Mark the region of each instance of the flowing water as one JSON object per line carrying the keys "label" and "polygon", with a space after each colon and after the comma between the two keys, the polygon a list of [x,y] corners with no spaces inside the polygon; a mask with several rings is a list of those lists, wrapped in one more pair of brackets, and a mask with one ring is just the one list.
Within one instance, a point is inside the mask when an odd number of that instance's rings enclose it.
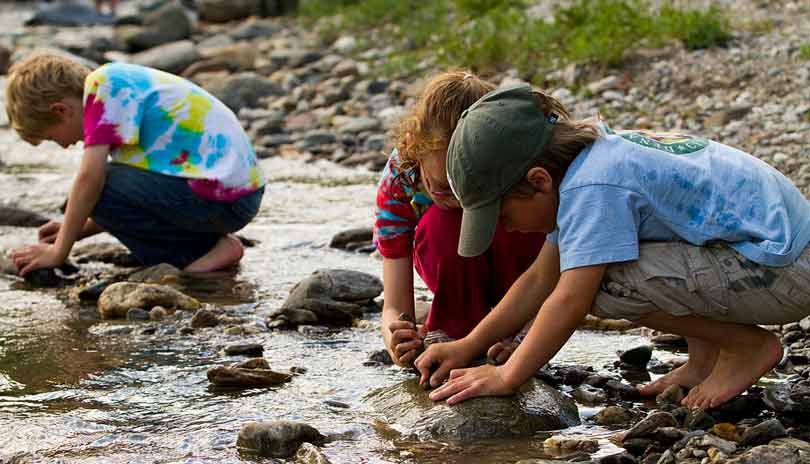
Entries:
{"label": "flowing water", "polygon": [[[126,462],[181,463],[275,462],[239,454],[234,444],[241,424],[254,420],[303,420],[333,438],[322,449],[332,462],[512,462],[531,457],[543,457],[542,439],[490,442],[460,448],[448,443],[414,443],[403,440],[378,422],[361,398],[375,388],[392,385],[411,375],[408,370],[363,366],[370,353],[383,347],[379,332],[379,315],[371,315],[368,325],[310,337],[295,331],[269,332],[263,329],[250,336],[228,336],[214,329],[192,337],[159,330],[153,334],[142,333],[143,323],[100,321],[93,306],[75,306],[62,292],[29,288],[15,276],[0,277],[0,462],[37,462],[122,463]],[[264,314],[283,303],[290,288],[317,268],[347,268],[380,275],[381,261],[372,257],[330,249],[327,244],[332,235],[347,228],[369,225],[373,218],[376,173],[341,168],[331,164],[269,158],[261,163],[271,182],[258,217],[241,233],[260,242],[248,250],[237,275],[213,276],[195,293],[205,301],[223,304],[263,328]],[[7,128],[0,128],[0,197],[3,201],[56,217],[81,157],[79,147],[65,151],[47,142],[36,148],[24,144]],[[237,360],[221,353],[225,344],[261,342],[272,368],[306,367],[306,373],[279,387],[222,393],[208,388],[206,369]],[[598,369],[614,361],[616,351],[647,342],[641,337],[594,332],[578,332],[554,361],[594,365]],[[34,241],[35,229],[0,227],[0,252]],[[0,17],[6,36],[19,35],[24,9],[1,6]],[[607,441],[608,431],[583,425],[576,431],[602,439],[604,453],[615,450]],[[91,241],[112,242],[111,236],[97,236]],[[417,297],[429,296],[420,281]],[[583,418],[594,410],[580,407]]]}

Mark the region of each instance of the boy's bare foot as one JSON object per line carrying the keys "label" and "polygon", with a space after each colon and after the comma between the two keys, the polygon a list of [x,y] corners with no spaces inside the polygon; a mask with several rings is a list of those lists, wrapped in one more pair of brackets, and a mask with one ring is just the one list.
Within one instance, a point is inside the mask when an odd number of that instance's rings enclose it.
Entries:
{"label": "boy's bare foot", "polygon": [[244,253],[244,248],[240,240],[232,234],[228,234],[220,239],[214,247],[210,251],[187,266],[183,271],[190,272],[210,272],[230,267],[238,263],[241,259]]}
{"label": "boy's bare foot", "polygon": [[773,334],[755,326],[740,329],[746,332],[739,338],[735,337],[733,348],[725,348],[721,349],[714,367],[711,373],[704,381],[693,388],[681,403],[690,408],[710,409],[718,406],[745,391],[782,359],[782,346],[778,338]]}
{"label": "boy's bare foot", "polygon": [[689,358],[688,362],[649,384],[637,387],[640,394],[644,396],[652,396],[660,394],[670,386],[674,384],[690,388],[696,386],[707,378],[711,373],[717,360],[719,349],[711,343],[692,337],[687,337],[689,349]]}

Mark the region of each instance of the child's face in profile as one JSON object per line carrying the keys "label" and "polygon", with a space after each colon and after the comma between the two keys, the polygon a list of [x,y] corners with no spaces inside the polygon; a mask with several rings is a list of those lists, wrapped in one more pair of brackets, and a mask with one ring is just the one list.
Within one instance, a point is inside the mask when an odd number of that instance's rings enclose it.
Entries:
{"label": "child's face in profile", "polygon": [[517,231],[525,233],[534,232],[551,233],[556,227],[556,219],[558,204],[558,196],[550,177],[541,168],[535,168],[531,170],[540,169],[545,175],[532,176],[531,172],[527,176],[535,189],[534,194],[528,197],[524,196],[505,196],[502,200],[501,212],[499,220],[502,226],[508,231]]}
{"label": "child's face in profile", "polygon": [[43,133],[43,139],[52,141],[58,144],[63,148],[67,148],[83,139],[83,114],[81,102],[77,99],[64,99],[51,105],[52,111],[58,116],[59,121],[46,129]]}
{"label": "child's face in profile", "polygon": [[431,198],[435,205],[443,209],[449,209],[461,207],[450,188],[446,175],[446,162],[444,154],[436,154],[438,155],[426,156],[420,162],[420,166],[421,178]]}

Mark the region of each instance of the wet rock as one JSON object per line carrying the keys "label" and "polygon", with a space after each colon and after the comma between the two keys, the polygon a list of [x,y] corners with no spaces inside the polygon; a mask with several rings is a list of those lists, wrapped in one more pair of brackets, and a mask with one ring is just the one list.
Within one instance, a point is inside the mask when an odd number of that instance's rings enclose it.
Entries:
{"label": "wet rock", "polygon": [[685,396],[683,389],[680,385],[675,385],[673,384],[668,387],[661,393],[656,397],[656,403],[660,405],[672,404],[673,405],[679,405]]}
{"label": "wet rock", "polygon": [[641,369],[645,369],[651,358],[652,354],[652,347],[647,345],[634,348],[620,353],[619,356],[621,362]]}
{"label": "wet rock", "polygon": [[686,340],[683,336],[672,334],[662,334],[651,337],[651,341],[655,347],[673,348],[686,348],[687,346]]}
{"label": "wet rock", "polygon": [[388,366],[394,364],[389,352],[384,349],[380,349],[370,354],[368,360],[364,365],[381,365]]}
{"label": "wet rock", "polygon": [[330,464],[330,462],[324,454],[320,450],[318,447],[310,443],[304,443],[301,444],[296,453],[296,464]]}
{"label": "wet rock", "polygon": [[254,358],[248,359],[232,365],[232,367],[246,369],[270,369],[269,364],[265,358],[261,357]]}
{"label": "wet rock", "polygon": [[201,308],[196,312],[192,318],[191,323],[191,327],[195,328],[214,327],[220,324],[220,319],[219,315],[209,309]]}
{"label": "wet rock", "polygon": [[604,390],[589,386],[590,385],[581,385],[572,392],[572,396],[579,402],[592,405],[607,402],[607,396]]}
{"label": "wet rock", "polygon": [[707,430],[712,428],[716,423],[715,419],[710,414],[703,410],[697,409],[691,409],[684,420],[684,427],[689,430]]}
{"label": "wet rock", "polygon": [[734,453],[737,449],[736,443],[732,442],[710,434],[705,434],[688,439],[686,446],[688,448],[707,450],[711,448],[717,449],[727,455]]}
{"label": "wet rock", "polygon": [[603,387],[610,397],[614,398],[618,398],[629,401],[636,400],[642,398],[636,388],[628,384],[611,378],[611,380],[607,381]]}
{"label": "wet rock", "polygon": [[131,274],[127,277],[127,281],[131,282],[148,283],[168,285],[178,282],[182,274],[181,270],[170,264],[166,263],[162,263],[157,265],[151,266],[137,271]]}
{"label": "wet rock", "polygon": [[576,451],[581,451],[589,453],[594,453],[599,450],[599,445],[597,441],[593,439],[582,438],[578,437],[569,437],[562,435],[553,436],[545,440],[543,443],[544,449],[551,450],[552,454],[569,454]]}
{"label": "wet rock", "polygon": [[149,312],[149,319],[152,321],[161,321],[165,319],[168,315],[167,310],[161,306],[154,306]]}
{"label": "wet rock", "polygon": [[99,312],[102,318],[109,318],[124,317],[130,308],[151,308],[155,306],[162,306],[166,308],[192,310],[200,308],[200,302],[170,287],[160,285],[125,282],[117,282],[106,288],[102,293],[97,304]]}
{"label": "wet rock", "polygon": [[238,435],[236,445],[240,451],[267,457],[292,457],[303,442],[318,443],[323,441],[325,437],[316,429],[306,424],[288,421],[275,421],[271,422],[249,422],[243,425]]}
{"label": "wet rock", "polygon": [[281,308],[283,313],[299,310],[305,310],[310,311],[318,317],[318,323],[347,326],[351,325],[353,319],[362,315],[364,308],[369,306],[372,300],[382,292],[382,283],[377,277],[357,271],[345,270],[319,270],[300,282],[291,290],[290,295]]}
{"label": "wet rock", "polygon": [[514,396],[476,398],[451,406],[443,402],[434,402],[428,398],[428,393],[418,383],[417,379],[410,379],[393,386],[376,390],[365,397],[365,401],[397,429],[408,431],[408,435],[421,439],[469,443],[484,439],[494,439],[514,437],[528,437],[540,430],[553,430],[579,424],[577,409],[573,402],[542,382],[532,379]]}
{"label": "wet rock", "polygon": [[109,25],[113,24],[114,20],[112,16],[99,13],[93,8],[80,2],[58,2],[57,4],[43,8],[38,11],[30,18],[26,20],[24,24],[28,26],[50,25],[55,26],[72,27],[95,25]]}
{"label": "wet rock", "polygon": [[71,253],[72,259],[77,263],[100,262],[123,267],[133,267],[141,265],[135,256],[126,248],[118,243],[92,243],[79,245],[74,247]]}
{"label": "wet rock", "polygon": [[138,27],[135,32],[122,39],[126,48],[129,52],[138,52],[169,43],[190,38],[193,27],[189,14],[179,1],[170,1],[154,11],[147,14],[143,20],[143,27]]}
{"label": "wet rock", "polygon": [[127,311],[126,315],[126,319],[130,321],[145,321],[150,319],[149,313],[145,310],[138,308],[132,308]]}
{"label": "wet rock", "polygon": [[284,92],[278,85],[267,79],[257,74],[250,72],[245,72],[232,75],[225,79],[218,80],[207,87],[208,91],[218,98],[236,114],[243,108],[255,108],[261,106],[260,102],[262,98],[274,95],[280,95]]}
{"label": "wet rock", "polygon": [[218,366],[212,368],[207,371],[207,375],[209,382],[218,387],[239,388],[244,388],[265,387],[272,386],[287,382],[291,380],[293,374],[276,372],[269,369],[259,368],[255,368],[249,369],[245,368],[222,366]]}
{"label": "wet rock", "polygon": [[770,385],[763,391],[763,399],[765,403],[770,409],[780,413],[797,415],[806,414],[810,414],[810,395],[805,396],[796,393],[801,393],[801,387],[796,384],[779,383]]}
{"label": "wet rock", "polygon": [[677,427],[680,425],[672,414],[665,412],[654,412],[638,423],[625,433],[620,441],[628,440],[634,438],[648,438],[654,435],[655,431],[662,427]]}
{"label": "wet rock", "polygon": [[636,464],[637,462],[636,458],[632,455],[627,453],[618,453],[620,454],[609,455],[601,458],[596,462],[599,464]]}
{"label": "wet rock", "polygon": [[740,456],[726,460],[726,464],[796,464],[800,463],[799,453],[797,450],[785,447],[764,445],[753,448]]}
{"label": "wet rock", "polygon": [[28,273],[24,276],[24,280],[33,287],[42,288],[56,288],[70,286],[78,279],[78,268],[69,264],[64,264],[57,268],[49,268],[37,269]]}
{"label": "wet rock", "polygon": [[48,218],[38,213],[10,206],[0,206],[0,226],[27,227],[38,227],[48,222]]}
{"label": "wet rock", "polygon": [[625,425],[636,419],[636,414],[629,410],[620,406],[608,406],[597,413],[593,418],[598,425],[609,426]]}
{"label": "wet rock", "polygon": [[93,302],[98,300],[105,289],[113,283],[115,283],[111,281],[103,281],[91,285],[86,287],[82,289],[78,292],[78,297],[81,301],[86,302]]}
{"label": "wet rock", "polygon": [[182,40],[161,45],[135,54],[130,57],[130,61],[135,64],[151,67],[171,73],[175,74],[179,74],[187,67],[199,59],[200,55],[194,43],[189,40]]}
{"label": "wet rock", "polygon": [[343,231],[335,235],[331,240],[329,246],[333,248],[352,250],[365,245],[369,245],[372,243],[373,231],[371,227],[362,227]]}
{"label": "wet rock", "polygon": [[226,346],[224,350],[226,355],[235,356],[235,355],[254,356],[262,356],[265,348],[260,344],[238,344]]}
{"label": "wet rock", "polygon": [[741,444],[742,446],[749,447],[766,444],[775,439],[786,437],[787,433],[784,427],[780,421],[776,419],[770,419],[747,429],[742,435]]}

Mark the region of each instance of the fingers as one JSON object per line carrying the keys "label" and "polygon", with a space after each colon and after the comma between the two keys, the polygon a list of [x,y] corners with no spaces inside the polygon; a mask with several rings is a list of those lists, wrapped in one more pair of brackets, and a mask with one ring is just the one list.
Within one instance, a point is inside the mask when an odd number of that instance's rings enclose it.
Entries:
{"label": "fingers", "polygon": [[429,394],[429,398],[434,401],[439,401],[445,399],[454,395],[465,388],[465,383],[458,378],[460,377],[457,377],[451,381],[449,381],[437,388]]}
{"label": "fingers", "polygon": [[448,376],[451,369],[446,363],[442,363],[435,371],[430,378],[430,385],[435,388],[441,384]]}
{"label": "fingers", "polygon": [[406,353],[410,351],[414,351],[423,345],[422,344],[421,340],[411,340],[411,341],[400,343],[394,346],[394,351],[398,357],[402,357]]}
{"label": "fingers", "polygon": [[415,358],[416,358],[417,352],[416,350],[411,350],[399,357],[398,362],[399,365],[404,366],[410,366]]}
{"label": "fingers", "polygon": [[431,352],[429,350],[422,353],[414,362],[414,367],[420,372],[420,377],[419,384],[422,385],[427,381],[430,374],[430,369],[434,361],[433,361]]}

